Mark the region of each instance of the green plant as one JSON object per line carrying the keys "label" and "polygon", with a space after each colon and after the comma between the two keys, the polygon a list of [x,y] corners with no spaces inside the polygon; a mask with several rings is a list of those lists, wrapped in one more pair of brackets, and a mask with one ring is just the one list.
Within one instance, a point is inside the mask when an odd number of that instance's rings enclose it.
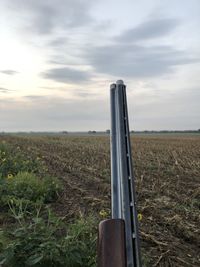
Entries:
{"label": "green plant", "polygon": [[84,266],[91,267],[95,266],[96,260],[96,232],[97,232],[95,220],[91,217],[90,217],[86,220],[82,218],[81,218],[74,223],[69,226],[67,233],[67,235],[64,241],[64,248],[66,256],[66,266],[75,267],[79,267]]}
{"label": "green plant", "polygon": [[72,224],[67,226],[63,223],[62,219],[57,217],[49,210],[48,211],[47,218],[41,216],[39,208],[29,222],[27,222],[21,211],[13,210],[12,209],[13,215],[17,222],[17,225],[13,231],[9,230],[4,230],[3,234],[0,237],[0,245],[1,243],[1,239],[8,240],[6,245],[0,247],[0,264],[4,267],[26,267],[30,266],[41,267],[82,267],[87,266],[93,267],[95,263],[95,254],[96,242],[94,227],[94,220],[86,221],[82,219],[78,220]]}
{"label": "green plant", "polygon": [[12,146],[6,143],[0,143],[0,176],[4,178],[6,178],[10,176],[11,175],[15,175],[20,171],[37,173],[39,172],[43,172],[44,174],[43,168],[44,170],[43,162],[41,161],[37,158],[33,158],[29,156],[24,154],[20,149],[20,147],[10,147]]}
{"label": "green plant", "polygon": [[24,204],[30,205],[31,203],[35,203],[39,202],[44,203],[48,203],[53,201],[56,199],[61,188],[61,184],[56,178],[48,176],[41,178],[37,177],[35,174],[26,172],[20,172],[15,176],[5,179],[1,180],[1,185],[0,190],[1,198],[0,202],[2,205],[6,205],[10,202],[15,203],[15,205],[18,205],[19,200],[24,202]]}

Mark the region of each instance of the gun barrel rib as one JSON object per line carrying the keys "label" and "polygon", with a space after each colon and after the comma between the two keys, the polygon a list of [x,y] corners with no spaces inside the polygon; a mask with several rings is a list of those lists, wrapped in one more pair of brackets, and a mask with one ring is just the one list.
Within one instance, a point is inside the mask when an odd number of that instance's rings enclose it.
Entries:
{"label": "gun barrel rib", "polygon": [[111,184],[112,208],[112,217],[113,219],[122,218],[122,217],[121,210],[122,212],[121,203],[121,187],[119,183],[120,181],[118,178],[118,171],[117,167],[119,163],[118,161],[117,154],[117,140],[116,111],[116,100],[115,102],[116,94],[116,84],[112,84],[110,87],[111,113],[111,133],[110,138],[111,138],[110,142],[111,146],[111,174],[112,172],[111,179]]}
{"label": "gun barrel rib", "polygon": [[138,225],[136,205],[136,198],[134,184],[134,180],[132,168],[132,164],[130,140],[128,116],[126,93],[126,87],[123,82],[118,80],[116,84],[112,84],[110,88],[111,100],[111,175],[112,207],[112,219],[123,219],[125,223],[126,247],[127,267],[141,267],[141,262],[138,229]]}

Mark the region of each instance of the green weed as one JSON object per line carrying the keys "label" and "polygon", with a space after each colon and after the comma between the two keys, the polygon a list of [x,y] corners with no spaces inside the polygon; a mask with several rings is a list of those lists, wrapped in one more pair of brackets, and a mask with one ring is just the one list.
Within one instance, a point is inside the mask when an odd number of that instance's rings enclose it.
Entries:
{"label": "green weed", "polygon": [[80,219],[70,225],[64,224],[61,218],[59,218],[52,214],[50,210],[48,210],[48,214],[46,219],[41,216],[39,208],[38,211],[30,216],[30,221],[27,221],[23,215],[18,216],[21,212],[14,210],[13,215],[17,222],[17,226],[15,226],[15,230],[4,230],[0,236],[0,264],[4,267],[26,267],[30,266],[41,267],[85,267],[91,267],[95,266],[96,236],[94,219],[90,219],[86,222],[84,219]]}
{"label": "green weed", "polygon": [[10,203],[17,205],[22,201],[26,205],[30,205],[38,202],[43,203],[48,203],[54,201],[57,197],[61,188],[61,185],[57,178],[47,176],[42,178],[37,177],[35,174],[26,172],[19,172],[18,174],[9,178],[5,179],[1,179],[0,194],[1,195],[0,204],[4,206]]}
{"label": "green weed", "polygon": [[23,153],[20,149],[20,147],[12,148],[9,144],[5,143],[0,143],[0,179],[4,178],[8,178],[15,175],[19,172],[31,172],[36,173],[41,172],[44,168],[43,163],[37,158],[32,158],[25,155]]}

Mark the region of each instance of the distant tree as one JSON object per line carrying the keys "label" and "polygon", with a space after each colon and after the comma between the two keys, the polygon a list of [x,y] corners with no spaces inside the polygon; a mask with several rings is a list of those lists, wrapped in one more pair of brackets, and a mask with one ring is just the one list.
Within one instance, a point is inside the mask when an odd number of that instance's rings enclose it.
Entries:
{"label": "distant tree", "polygon": [[68,132],[66,131],[62,131],[63,134],[68,134]]}
{"label": "distant tree", "polygon": [[110,134],[110,130],[108,128],[106,131],[107,134]]}

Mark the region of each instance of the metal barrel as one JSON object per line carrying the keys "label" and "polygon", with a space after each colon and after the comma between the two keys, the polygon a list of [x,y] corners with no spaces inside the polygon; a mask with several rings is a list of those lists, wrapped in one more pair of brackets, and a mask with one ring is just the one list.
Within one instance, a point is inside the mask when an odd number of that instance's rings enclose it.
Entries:
{"label": "metal barrel", "polygon": [[110,92],[111,92],[111,179],[112,187],[111,185],[112,197],[112,217],[123,219],[125,222],[126,246],[127,267],[141,267],[141,262],[138,229],[138,225],[136,205],[136,199],[134,185],[134,180],[132,168],[132,164],[130,140],[128,114],[126,94],[126,87],[120,79],[116,84],[112,84]]}
{"label": "metal barrel", "polygon": [[118,178],[118,171],[117,167],[119,163],[117,162],[118,158],[116,157],[117,151],[117,140],[116,111],[116,99],[115,101],[116,95],[116,84],[111,84],[110,89],[110,101],[111,101],[110,105],[111,109],[111,133],[110,137],[111,151],[111,174],[112,172],[111,179],[111,183],[112,211],[112,218],[114,219],[118,218],[122,218],[121,210],[122,212],[121,204],[122,206],[121,199],[121,190],[120,181]]}

